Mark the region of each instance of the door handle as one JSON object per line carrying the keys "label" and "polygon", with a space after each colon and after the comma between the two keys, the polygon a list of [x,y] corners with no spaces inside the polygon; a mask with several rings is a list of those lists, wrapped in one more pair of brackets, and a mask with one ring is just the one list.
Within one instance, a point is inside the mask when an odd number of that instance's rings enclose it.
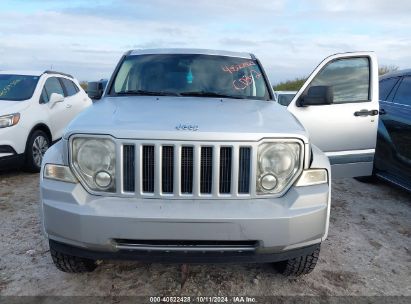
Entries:
{"label": "door handle", "polygon": [[380,115],[384,115],[387,114],[385,110],[386,109],[380,109],[379,112]]}
{"label": "door handle", "polygon": [[66,104],[66,108],[71,108],[73,106],[70,104]]}
{"label": "door handle", "polygon": [[364,109],[359,111],[354,112],[354,116],[373,116],[378,115],[379,111],[377,110],[368,110]]}

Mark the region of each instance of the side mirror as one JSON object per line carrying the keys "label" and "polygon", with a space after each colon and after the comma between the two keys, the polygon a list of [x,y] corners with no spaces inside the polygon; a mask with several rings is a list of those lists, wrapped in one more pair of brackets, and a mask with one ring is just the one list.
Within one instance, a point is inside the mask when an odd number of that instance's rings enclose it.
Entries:
{"label": "side mirror", "polygon": [[65,101],[64,100],[64,96],[58,93],[52,93],[50,97],[49,102],[50,107],[54,107],[57,103]]}
{"label": "side mirror", "polygon": [[90,98],[96,100],[101,99],[104,90],[103,86],[101,82],[88,82],[87,93]]}
{"label": "side mirror", "polygon": [[308,106],[323,105],[332,104],[333,102],[333,91],[331,86],[313,86],[308,89],[308,90],[307,94],[302,95],[299,100],[298,105],[298,106],[303,107]]}

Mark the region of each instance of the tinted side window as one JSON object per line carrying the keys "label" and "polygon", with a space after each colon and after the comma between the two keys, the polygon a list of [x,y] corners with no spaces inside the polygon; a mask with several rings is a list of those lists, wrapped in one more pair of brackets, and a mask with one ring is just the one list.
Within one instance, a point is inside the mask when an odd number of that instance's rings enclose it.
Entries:
{"label": "tinted side window", "polygon": [[393,88],[396,84],[399,78],[400,77],[394,77],[392,78],[384,79],[379,82],[379,90],[380,100],[387,100],[388,95],[389,95]]}
{"label": "tinted side window", "polygon": [[399,86],[395,95],[393,102],[405,105],[410,105],[411,107],[411,77],[404,77]]}
{"label": "tinted side window", "polygon": [[52,93],[56,93],[60,94],[64,96],[64,92],[62,87],[59,81],[56,77],[51,77],[47,79],[43,89],[42,94],[40,100],[41,103],[45,103],[49,102],[50,97]]}
{"label": "tinted side window", "polygon": [[71,96],[75,94],[80,91],[79,90],[78,87],[70,80],[64,78],[60,78],[63,83],[64,86],[66,90],[67,96]]}
{"label": "tinted side window", "polygon": [[310,84],[310,86],[332,86],[334,97],[334,103],[345,103],[365,101],[369,101],[370,71],[369,62],[369,58],[349,58],[347,59],[339,59],[331,62],[323,68]]}
{"label": "tinted side window", "polygon": [[45,87],[44,87],[41,94],[40,99],[40,103],[47,103],[49,100],[49,98],[46,90]]}

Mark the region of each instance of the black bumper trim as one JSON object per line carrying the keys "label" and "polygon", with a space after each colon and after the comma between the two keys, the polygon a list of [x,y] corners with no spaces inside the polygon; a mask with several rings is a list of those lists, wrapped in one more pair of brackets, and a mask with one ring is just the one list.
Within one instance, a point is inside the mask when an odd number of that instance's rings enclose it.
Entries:
{"label": "black bumper trim", "polygon": [[282,252],[269,253],[231,252],[163,252],[152,251],[130,250],[120,250],[113,252],[106,252],[86,249],[65,244],[49,239],[49,245],[55,250],[64,254],[96,260],[136,260],[144,262],[179,263],[266,263],[282,261],[310,254],[320,245],[316,244],[300,248],[289,250]]}
{"label": "black bumper trim", "polygon": [[3,157],[0,158],[0,171],[5,170],[11,169],[15,169],[19,168],[23,166],[25,161],[25,155],[23,154],[14,154],[16,155],[12,155]]}
{"label": "black bumper trim", "polygon": [[17,154],[15,150],[14,150],[12,146],[8,145],[0,145],[0,153],[8,153]]}

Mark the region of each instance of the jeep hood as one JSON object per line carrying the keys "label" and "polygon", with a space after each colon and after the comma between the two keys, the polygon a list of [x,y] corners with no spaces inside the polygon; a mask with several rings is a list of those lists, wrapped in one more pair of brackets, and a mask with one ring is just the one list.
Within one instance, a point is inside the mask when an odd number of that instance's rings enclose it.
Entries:
{"label": "jeep hood", "polygon": [[[124,139],[152,139],[175,140],[204,140],[257,141],[263,138],[276,137],[299,138],[306,142],[308,141],[308,135],[304,128],[288,110],[274,102],[256,100],[220,98],[133,96],[107,97],[99,101],[76,117],[68,127],[65,134],[66,139],[73,134],[105,134]],[[196,127],[190,130],[177,129],[178,125],[190,125]]]}

